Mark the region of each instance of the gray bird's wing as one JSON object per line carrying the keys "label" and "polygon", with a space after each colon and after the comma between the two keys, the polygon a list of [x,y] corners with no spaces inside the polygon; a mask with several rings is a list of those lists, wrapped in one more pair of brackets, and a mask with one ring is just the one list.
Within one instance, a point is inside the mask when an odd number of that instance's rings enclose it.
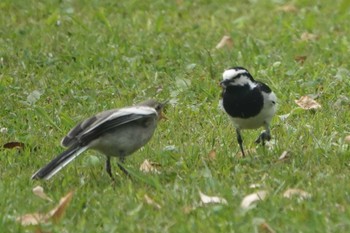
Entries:
{"label": "gray bird's wing", "polygon": [[130,107],[119,109],[108,110],[97,114],[83,121],[74,127],[62,140],[60,145],[67,147],[79,142],[86,144],[95,139],[107,131],[130,122],[144,118],[152,117],[156,117],[157,113],[155,109],[149,107],[143,106],[138,106],[134,107]]}

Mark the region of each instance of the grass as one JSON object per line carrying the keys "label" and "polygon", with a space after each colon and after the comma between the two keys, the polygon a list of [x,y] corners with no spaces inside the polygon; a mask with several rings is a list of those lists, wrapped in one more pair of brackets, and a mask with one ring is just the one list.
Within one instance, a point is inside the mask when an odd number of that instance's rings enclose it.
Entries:
{"label": "grass", "polygon": [[[248,1],[244,3],[228,1],[49,1],[15,1],[5,0],[0,2],[0,97],[2,101],[0,127],[8,130],[1,134],[1,145],[11,141],[24,142],[24,151],[1,149],[0,164],[1,221],[0,226],[8,232],[27,232],[32,230],[17,223],[14,218],[27,213],[48,211],[55,206],[32,195],[32,188],[40,184],[55,202],[71,190],[75,189],[75,195],[62,220],[57,224],[43,224],[42,230],[53,232],[263,232],[262,221],[278,232],[346,232],[350,230],[350,189],[349,148],[343,139],[350,134],[349,118],[350,73],[349,4],[346,0],[324,1],[292,1],[297,11],[279,11],[286,1]],[[104,170],[104,158],[91,151],[84,154],[49,181],[30,181],[31,174],[61,151],[59,141],[77,122],[99,111],[133,104],[152,97],[161,100],[171,99],[166,112],[169,120],[161,123],[150,143],[127,160],[127,167],[134,175],[132,179],[126,178],[113,163],[117,181],[113,185]],[[247,67],[255,77],[268,83],[279,98],[279,109],[272,125],[273,142],[271,149],[258,147],[249,157],[239,158],[235,132],[226,116],[218,107],[220,89],[217,84],[224,69],[236,65]],[[268,197],[246,212],[239,207],[245,196],[258,190],[268,190]],[[293,101],[304,95],[316,96],[323,108],[315,112],[301,110]],[[137,170],[145,158],[161,164],[161,174],[144,174]],[[200,205],[199,190],[208,195],[224,197],[229,204]],[[306,200],[284,198],[283,194],[289,187],[307,191],[312,197]],[[243,131],[245,148],[255,148],[254,141],[260,131]],[[214,49],[224,34],[232,36],[233,48]],[[144,198],[146,194],[160,205],[160,210],[148,204]],[[292,156],[282,163],[278,158],[286,149]],[[306,32],[316,36],[315,40],[302,40],[301,35]],[[215,149],[216,159],[211,161],[207,154]],[[294,59],[299,56],[307,56],[303,64]],[[251,184],[258,184],[260,188],[251,188]],[[279,117],[290,113],[286,119]]]}

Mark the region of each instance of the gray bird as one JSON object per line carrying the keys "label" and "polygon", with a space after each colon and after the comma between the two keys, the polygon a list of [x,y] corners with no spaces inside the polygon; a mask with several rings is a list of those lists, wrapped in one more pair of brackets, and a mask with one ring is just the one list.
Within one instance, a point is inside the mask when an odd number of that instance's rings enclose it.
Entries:
{"label": "gray bird", "polygon": [[143,146],[150,140],[157,126],[158,121],[163,117],[162,112],[165,103],[160,103],[154,100],[148,100],[137,105],[118,109],[108,110],[97,114],[83,121],[74,127],[61,141],[61,145],[69,149],[60,154],[45,166],[40,169],[32,175],[32,179],[49,179],[77,157],[83,152],[89,149],[97,150],[107,156],[106,165],[106,170],[109,176],[113,178],[111,168],[110,157],[119,157],[118,165],[123,172],[128,173],[121,165],[124,161],[126,156],[130,155]]}

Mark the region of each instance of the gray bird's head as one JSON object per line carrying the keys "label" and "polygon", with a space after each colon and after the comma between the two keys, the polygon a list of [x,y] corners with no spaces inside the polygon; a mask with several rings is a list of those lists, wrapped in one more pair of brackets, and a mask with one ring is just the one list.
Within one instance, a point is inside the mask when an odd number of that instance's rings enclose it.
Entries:
{"label": "gray bird's head", "polygon": [[168,101],[166,101],[162,103],[157,101],[153,99],[149,99],[149,100],[144,101],[136,105],[141,106],[145,106],[153,108],[157,111],[159,118],[159,120],[163,119],[167,119],[163,112],[163,110]]}
{"label": "gray bird's head", "polygon": [[220,83],[221,87],[225,88],[229,86],[243,86],[248,85],[252,87],[256,86],[255,81],[252,76],[248,71],[248,70],[242,67],[234,67],[224,71],[223,75],[223,79]]}

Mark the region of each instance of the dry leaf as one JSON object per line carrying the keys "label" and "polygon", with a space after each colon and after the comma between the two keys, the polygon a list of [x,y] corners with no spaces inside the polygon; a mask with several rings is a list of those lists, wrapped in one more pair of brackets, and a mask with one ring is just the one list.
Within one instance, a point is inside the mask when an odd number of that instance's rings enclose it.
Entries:
{"label": "dry leaf", "polygon": [[261,223],[259,226],[259,233],[275,233],[275,229],[274,231],[272,228],[268,223],[264,222],[265,223]]}
{"label": "dry leaf", "polygon": [[161,209],[161,206],[152,199],[146,194],[145,193],[144,198],[145,200],[147,204],[148,204],[156,208],[157,209]]}
{"label": "dry leaf", "polygon": [[209,159],[211,160],[215,160],[216,158],[216,152],[214,149],[210,151],[208,155]]}
{"label": "dry leaf", "polygon": [[344,140],[345,143],[350,144],[350,135],[349,135],[345,137]]}
{"label": "dry leaf", "polygon": [[307,58],[307,56],[303,55],[299,55],[301,56],[296,56],[294,59],[295,61],[301,64],[305,64],[304,63]]}
{"label": "dry leaf", "polygon": [[257,201],[263,200],[265,199],[267,195],[267,191],[262,191],[264,190],[254,193],[250,194],[244,197],[241,203],[241,207],[244,209],[247,209],[251,207],[251,205]]}
{"label": "dry leaf", "polygon": [[279,160],[285,160],[289,158],[290,156],[290,152],[288,151],[283,151],[281,155],[278,159]]}
{"label": "dry leaf", "polygon": [[141,169],[139,170],[145,173],[153,172],[157,174],[161,174],[160,173],[157,169],[158,168],[155,168],[160,166],[160,164],[152,162],[148,161],[150,160],[145,159],[143,163],[141,164],[139,169]]}
{"label": "dry leaf", "polygon": [[32,189],[34,190],[32,190],[35,195],[45,200],[47,200],[51,202],[52,202],[52,199],[48,197],[45,193],[43,188],[40,186],[36,186],[36,187]]}
{"label": "dry leaf", "polygon": [[223,204],[227,204],[227,203],[226,199],[220,197],[214,196],[208,196],[204,194],[200,191],[199,190],[200,199],[201,197],[201,202],[204,204],[214,203]]}
{"label": "dry leaf", "polygon": [[24,147],[24,143],[20,142],[13,141],[15,142],[9,142],[4,144],[3,147],[3,148],[10,149],[23,149]]}
{"label": "dry leaf", "polygon": [[302,96],[299,100],[295,100],[295,103],[301,107],[302,109],[309,110],[315,110],[322,107],[321,106],[321,105],[310,97],[308,96]]}
{"label": "dry leaf", "polygon": [[52,210],[49,213],[49,215],[51,219],[54,223],[57,223],[63,216],[65,212],[67,207],[68,207],[71,200],[73,196],[74,192],[72,191],[70,191],[67,195],[61,198],[58,205]]}
{"label": "dry leaf", "polygon": [[302,33],[302,34],[300,38],[302,41],[313,41],[318,39],[318,36],[314,34],[306,32]]}
{"label": "dry leaf", "polygon": [[22,226],[37,225],[47,222],[47,216],[46,214],[34,213],[32,214],[26,214],[22,216],[17,218],[16,221],[20,222],[20,223]]}
{"label": "dry leaf", "polygon": [[21,225],[25,226],[32,225],[36,225],[44,223],[46,223],[50,220],[54,222],[54,223],[58,223],[59,221],[62,217],[71,200],[73,195],[73,191],[72,191],[62,198],[61,199],[58,205],[48,213],[44,214],[40,213],[26,214],[22,216],[17,218],[16,220],[21,223]]}
{"label": "dry leaf", "polygon": [[292,4],[288,4],[281,6],[276,9],[279,11],[280,11],[288,13],[293,13],[298,11],[298,9]]}
{"label": "dry leaf", "polygon": [[301,199],[306,199],[311,198],[311,194],[310,194],[307,192],[303,190],[299,189],[289,189],[284,192],[283,197],[288,198],[293,198],[291,197],[296,196],[300,198]]}
{"label": "dry leaf", "polygon": [[226,47],[231,48],[233,47],[233,41],[231,37],[230,36],[226,36],[226,34],[216,46],[216,47],[214,48],[219,49]]}

